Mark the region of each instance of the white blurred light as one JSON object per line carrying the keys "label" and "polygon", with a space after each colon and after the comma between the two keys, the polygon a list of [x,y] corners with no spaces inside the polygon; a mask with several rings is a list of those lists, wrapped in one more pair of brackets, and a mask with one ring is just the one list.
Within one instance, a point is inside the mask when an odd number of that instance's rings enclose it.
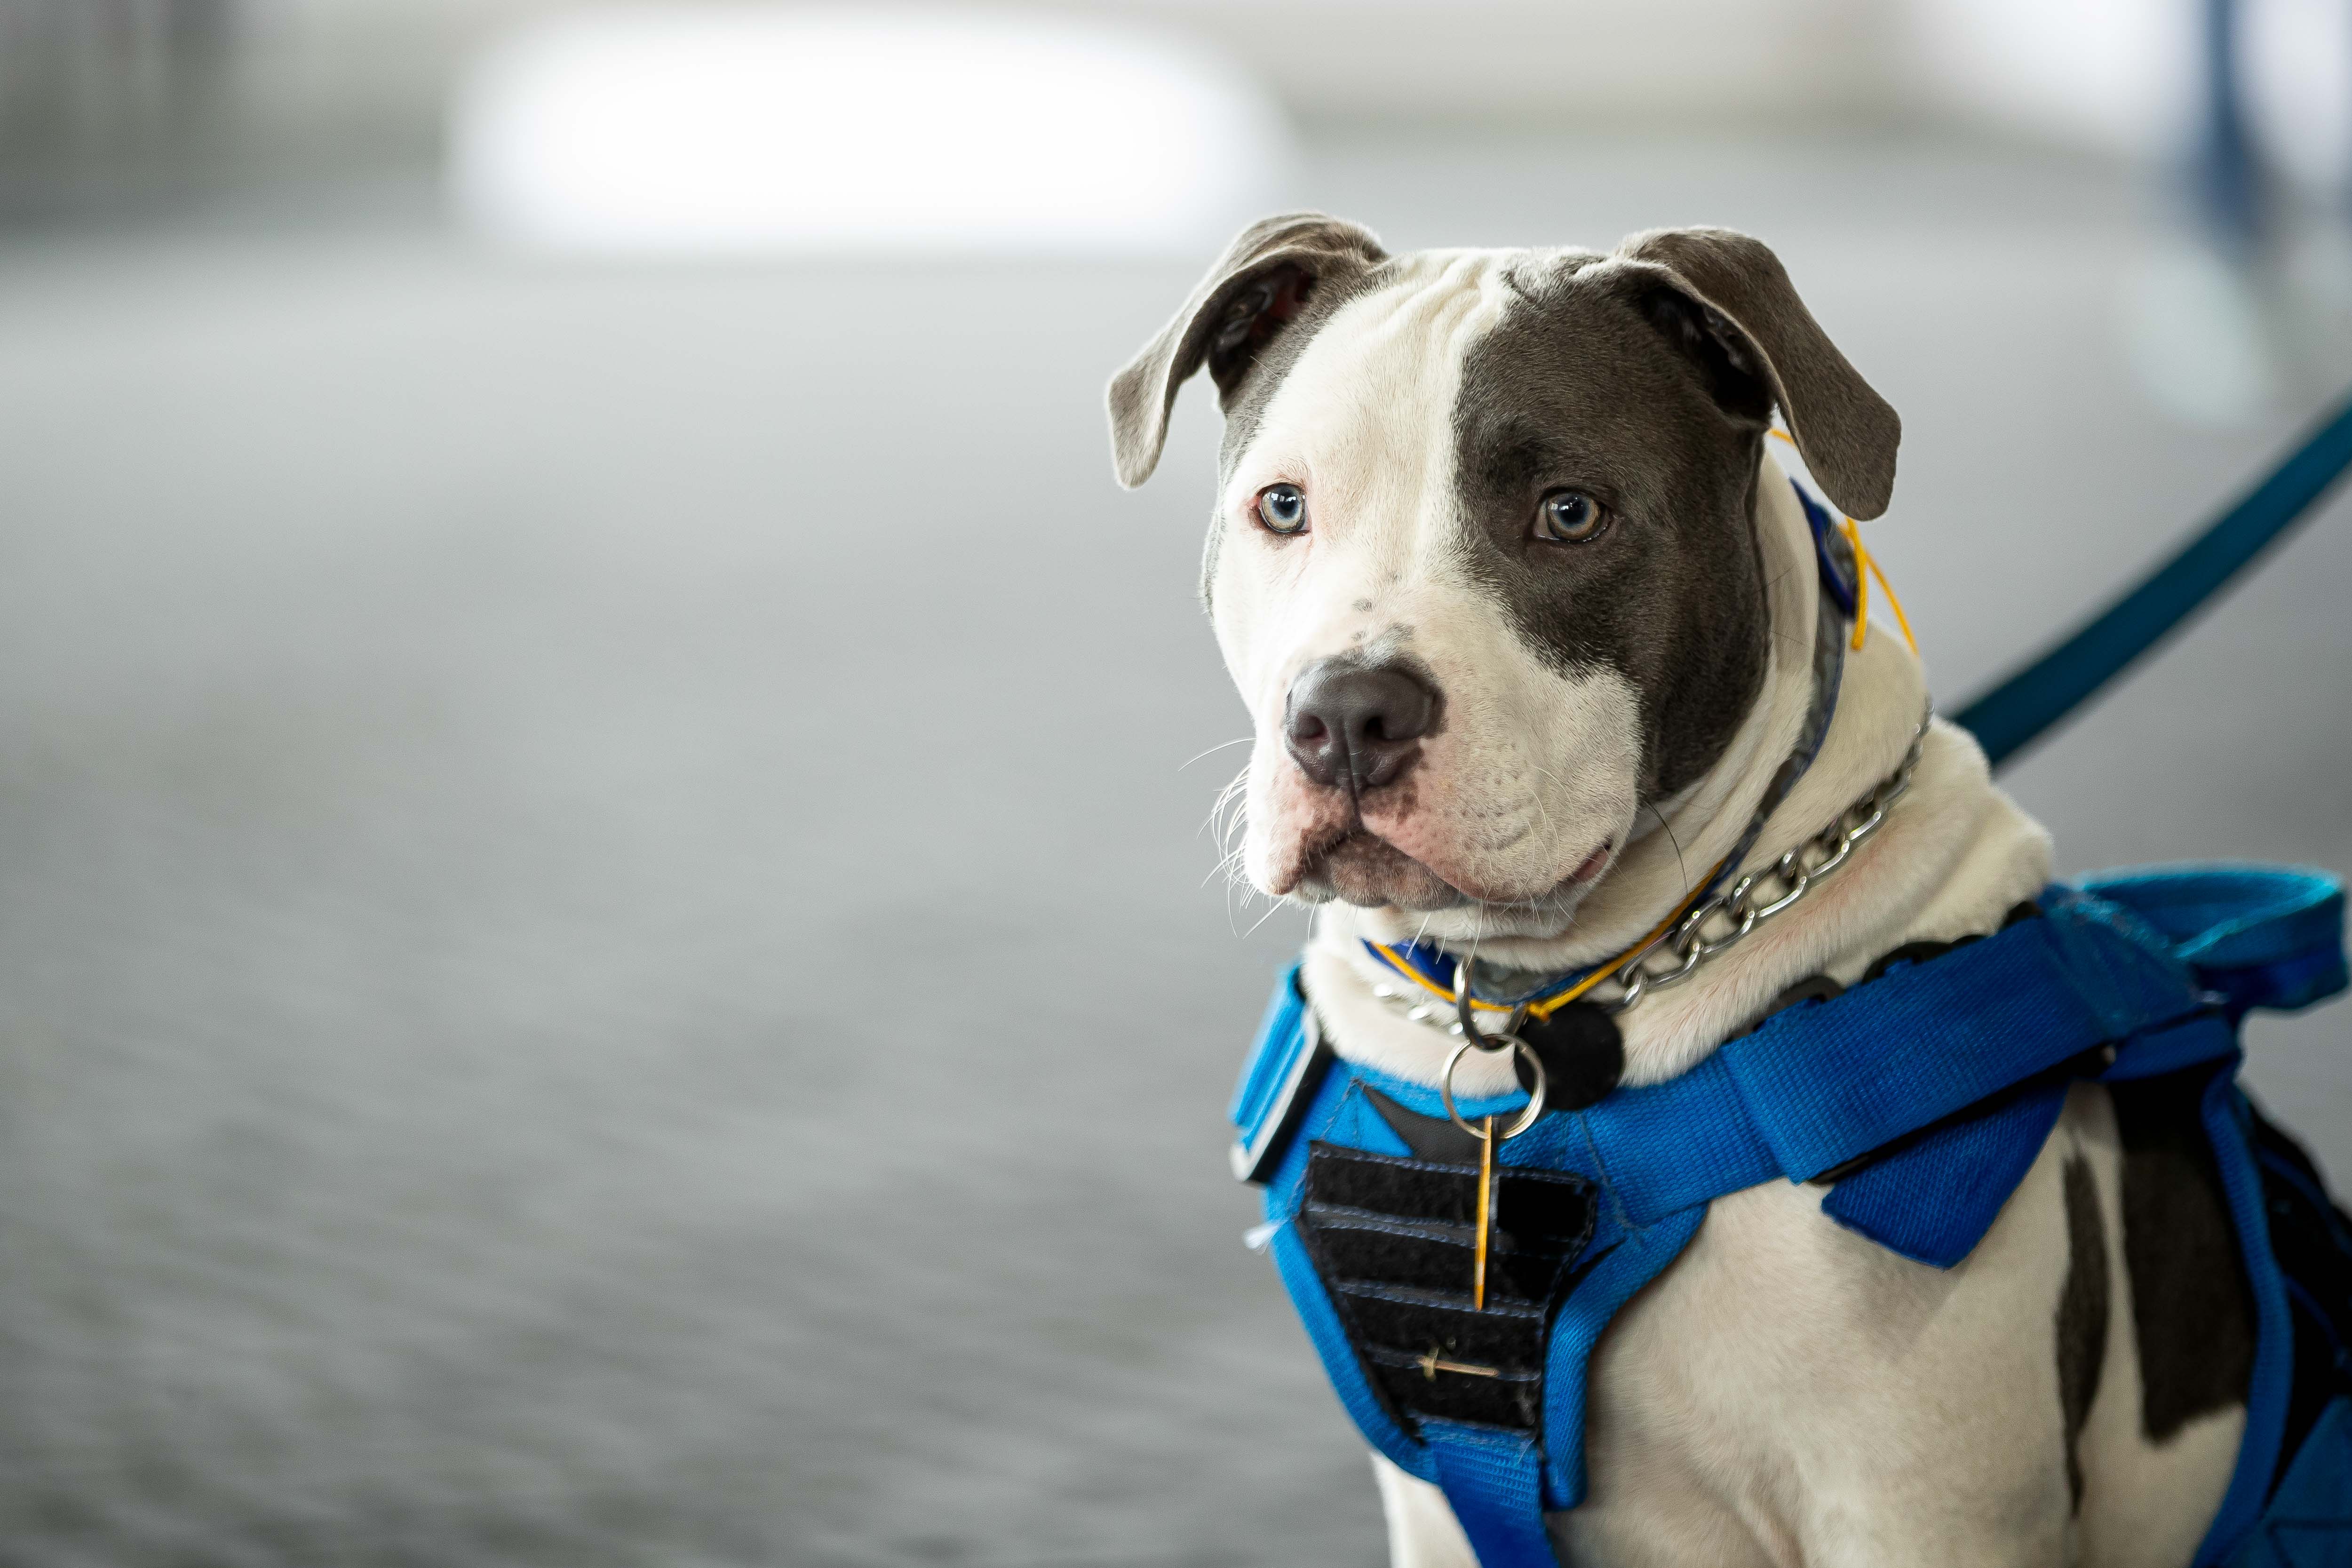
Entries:
{"label": "white blurred light", "polygon": [[635,6],[568,14],[511,36],[475,63],[455,105],[449,145],[452,194],[472,221],[501,238],[557,249],[647,254],[935,251],[1199,254],[1282,201],[1293,149],[1285,120],[1252,81],[1207,55],[1150,35],[1033,18],[883,7],[850,11],[724,5]]}
{"label": "white blurred light", "polygon": [[[1920,58],[1933,81],[1960,105],[2030,132],[2137,156],[2177,156],[2198,136],[2204,110],[2201,0],[1910,0]],[[2264,153],[2283,170],[2312,185],[2334,186],[2352,176],[2352,8],[2342,0],[2241,0],[2240,81],[2250,122]]]}
{"label": "white blurred light", "polygon": [[1911,0],[1921,58],[1934,82],[1963,106],[2033,132],[2134,154],[2173,151],[2192,134],[2197,122],[2199,47],[2197,0]]}

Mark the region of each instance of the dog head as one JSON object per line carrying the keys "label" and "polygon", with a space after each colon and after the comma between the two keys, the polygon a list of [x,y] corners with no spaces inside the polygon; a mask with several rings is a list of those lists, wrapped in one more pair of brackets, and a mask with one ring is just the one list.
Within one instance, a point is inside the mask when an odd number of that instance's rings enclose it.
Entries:
{"label": "dog head", "polygon": [[1227,418],[1202,587],[1227,665],[1255,720],[1243,865],[1267,894],[1409,911],[1438,935],[1555,935],[1636,834],[1638,819],[1706,774],[1758,700],[1774,635],[1756,524],[1761,442],[1776,408],[1830,500],[1859,519],[1883,512],[1892,486],[1900,423],[1819,328],[1766,246],[1725,229],[1651,231],[1604,256],[1581,250],[1435,251],[1392,257],[1364,228],[1311,213],[1268,219],[1244,231],[1158,336],[1110,384],[1117,473],[1131,488],[1155,468],[1178,387],[1205,366]]}

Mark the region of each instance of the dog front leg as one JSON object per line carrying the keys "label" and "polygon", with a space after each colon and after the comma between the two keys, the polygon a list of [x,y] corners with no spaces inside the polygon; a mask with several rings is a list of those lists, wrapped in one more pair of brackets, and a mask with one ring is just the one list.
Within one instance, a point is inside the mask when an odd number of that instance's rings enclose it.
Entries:
{"label": "dog front leg", "polygon": [[1388,1528],[1391,1568],[1477,1568],[1476,1558],[1440,1488],[1412,1476],[1375,1451],[1370,1457]]}

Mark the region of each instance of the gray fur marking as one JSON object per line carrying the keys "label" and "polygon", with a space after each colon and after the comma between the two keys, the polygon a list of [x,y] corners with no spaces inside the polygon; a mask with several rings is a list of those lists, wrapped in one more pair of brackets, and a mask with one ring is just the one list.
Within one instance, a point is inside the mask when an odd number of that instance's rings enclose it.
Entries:
{"label": "gray fur marking", "polygon": [[2141,1375],[2143,1431],[2150,1443],[2164,1443],[2192,1419],[2245,1401],[2255,1345],[2252,1305],[2234,1229],[2199,1114],[2204,1082],[2193,1074],[2110,1086],[2123,1151],[2124,1244]]}
{"label": "gray fur marking", "polygon": [[[1496,326],[1468,352],[1454,420],[1470,569],[1496,596],[1527,642],[1564,672],[1607,666],[1642,693],[1645,754],[1640,786],[1646,803],[1672,795],[1711,767],[1753,704],[1768,667],[1769,615],[1755,515],[1760,442],[1777,405],[1820,482],[1848,512],[1874,516],[1892,485],[1900,421],[1822,333],[1771,252],[1758,241],[1723,229],[1639,234],[1609,258],[1579,250],[1531,254],[1503,275],[1513,294]],[[1559,486],[1587,489],[1617,516],[1609,531],[1584,544],[1555,544],[1529,537],[1528,525],[1541,494]]]}
{"label": "gray fur marking", "polygon": [[2063,1425],[2066,1470],[2073,1509],[2079,1514],[2084,1487],[2078,1443],[2099,1384],[2106,1352],[2111,1292],[2106,1240],[2095,1180],[2088,1161],[2079,1153],[2068,1157],[2063,1170],[2070,1257],[2068,1269],[2055,1315],[2057,1374]]}
{"label": "gray fur marking", "polygon": [[[1769,404],[1740,414],[1725,409],[1705,374],[1644,316],[1638,296],[1644,282],[1588,253],[1567,252],[1516,267],[1501,320],[1466,355],[1454,423],[1469,570],[1504,607],[1523,640],[1564,673],[1609,667],[1642,693],[1644,755],[1641,789],[1645,802],[1672,795],[1710,767],[1752,705],[1765,676],[1769,620],[1753,505],[1759,451]],[[1541,494],[1559,486],[1586,489],[1615,515],[1608,531],[1586,543],[1562,544],[1532,538],[1528,528]]]}

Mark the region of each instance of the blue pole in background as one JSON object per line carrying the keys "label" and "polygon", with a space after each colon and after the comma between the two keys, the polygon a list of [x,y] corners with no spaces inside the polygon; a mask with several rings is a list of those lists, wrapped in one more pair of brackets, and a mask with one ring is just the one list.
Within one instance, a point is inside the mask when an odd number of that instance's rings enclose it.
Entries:
{"label": "blue pole in background", "polygon": [[2210,234],[2231,253],[2242,257],[2252,249],[2263,228],[2262,180],[2247,121],[2239,62],[2239,0],[2202,0],[2203,123],[2194,177],[2199,207]]}

